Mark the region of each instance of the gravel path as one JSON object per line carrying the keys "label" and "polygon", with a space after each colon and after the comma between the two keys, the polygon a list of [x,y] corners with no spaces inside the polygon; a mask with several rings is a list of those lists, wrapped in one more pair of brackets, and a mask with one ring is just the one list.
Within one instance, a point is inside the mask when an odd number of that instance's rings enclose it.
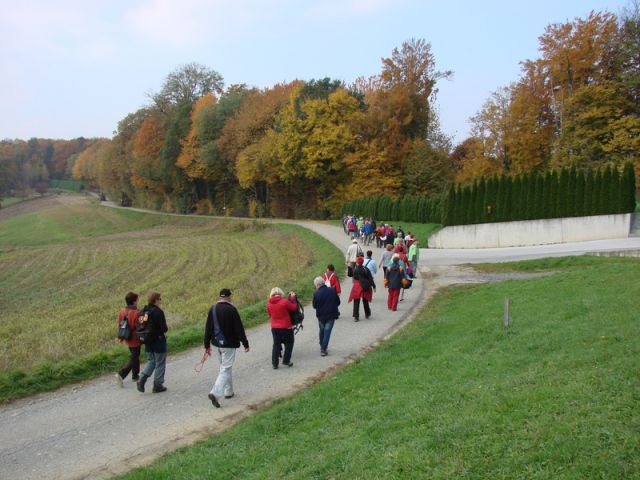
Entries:
{"label": "gravel path", "polygon": [[[247,354],[239,348],[234,367],[235,398],[225,401],[220,409],[213,408],[207,396],[217,373],[217,359],[206,361],[202,373],[196,373],[193,366],[201,360],[202,348],[197,348],[171,356],[167,362],[166,379],[167,392],[163,394],[138,393],[133,383],[127,380],[123,389],[117,386],[113,374],[18,401],[0,408],[0,479],[47,479],[104,478],[147,463],[166,452],[194,442],[225,429],[276,399],[288,396],[318,381],[337,368],[364,354],[381,340],[394,332],[415,313],[428,297],[424,279],[417,279],[396,312],[386,310],[386,296],[380,273],[375,281],[380,287],[374,297],[371,319],[353,323],[350,312],[352,305],[346,302],[352,280],[343,279],[341,315],[334,328],[327,357],[320,357],[317,339],[317,322],[311,305],[304,306],[307,312],[304,330],[296,336],[292,368],[271,369],[270,357],[272,340],[269,325],[262,325],[248,330],[251,351]],[[344,251],[350,242],[340,228],[328,224],[309,222],[289,222],[302,225],[323,235]],[[374,258],[379,258],[381,251],[374,248]]]}

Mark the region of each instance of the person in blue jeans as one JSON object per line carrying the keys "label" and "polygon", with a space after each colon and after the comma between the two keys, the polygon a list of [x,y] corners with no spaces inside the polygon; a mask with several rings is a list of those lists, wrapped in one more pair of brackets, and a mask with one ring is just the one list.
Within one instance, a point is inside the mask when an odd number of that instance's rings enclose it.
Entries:
{"label": "person in blue jeans", "polygon": [[140,314],[141,315],[148,313],[149,317],[149,322],[152,327],[153,335],[153,341],[145,344],[145,352],[147,359],[147,363],[144,369],[141,373],[137,385],[137,390],[144,393],[146,380],[154,373],[154,383],[152,393],[159,393],[164,392],[168,389],[164,386],[164,380],[167,352],[167,343],[165,334],[168,330],[165,314],[159,306],[162,300],[160,293],[154,292],[148,296],[148,305],[144,307]]}
{"label": "person in blue jeans", "polygon": [[331,334],[335,321],[340,315],[338,307],[340,304],[340,299],[334,288],[327,287],[323,278],[319,276],[314,279],[314,285],[316,289],[314,293],[312,304],[315,310],[319,325],[319,339],[321,356],[328,356],[328,346]]}

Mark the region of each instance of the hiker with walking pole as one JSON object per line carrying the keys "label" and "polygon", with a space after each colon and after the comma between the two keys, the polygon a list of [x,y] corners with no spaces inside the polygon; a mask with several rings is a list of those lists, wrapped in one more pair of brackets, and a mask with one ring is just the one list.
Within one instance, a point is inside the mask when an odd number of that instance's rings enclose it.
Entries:
{"label": "hiker with walking pole", "polygon": [[233,398],[234,394],[232,379],[232,367],[235,361],[236,349],[243,345],[245,352],[249,352],[249,345],[239,313],[235,306],[231,303],[232,293],[227,287],[219,291],[219,301],[209,309],[206,323],[204,339],[205,354],[210,357],[212,344],[216,349],[220,365],[219,373],[208,397],[215,408],[220,408],[220,400],[223,395],[227,399]]}

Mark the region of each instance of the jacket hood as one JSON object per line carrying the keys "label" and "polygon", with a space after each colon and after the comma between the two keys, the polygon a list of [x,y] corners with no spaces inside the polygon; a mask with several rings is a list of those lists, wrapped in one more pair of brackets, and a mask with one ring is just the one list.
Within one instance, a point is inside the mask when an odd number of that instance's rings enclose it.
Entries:
{"label": "jacket hood", "polygon": [[276,294],[276,296],[270,297],[268,301],[268,303],[273,304],[277,303],[284,298]]}

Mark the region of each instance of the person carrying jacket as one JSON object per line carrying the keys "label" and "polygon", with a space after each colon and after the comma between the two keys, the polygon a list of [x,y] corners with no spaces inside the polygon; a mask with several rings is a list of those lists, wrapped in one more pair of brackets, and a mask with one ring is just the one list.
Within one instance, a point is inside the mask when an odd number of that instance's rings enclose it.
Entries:
{"label": "person carrying jacket", "polygon": [[314,280],[314,286],[316,290],[313,297],[312,305],[316,312],[316,316],[318,320],[319,329],[320,356],[328,356],[328,346],[335,320],[339,318],[340,314],[338,307],[341,302],[339,297],[335,289],[326,286],[322,277],[316,277]]}
{"label": "person carrying jacket", "polygon": [[154,374],[154,380],[153,393],[161,393],[168,389],[163,385],[166,365],[167,349],[166,333],[168,329],[165,315],[159,306],[162,300],[160,293],[152,292],[148,298],[148,304],[141,310],[140,315],[148,314],[153,337],[153,341],[145,344],[145,352],[147,359],[147,363],[137,382],[137,389],[141,392],[145,392],[145,383],[152,373]]}
{"label": "person carrying jacket", "polygon": [[364,261],[364,257],[357,257],[356,265],[353,275],[353,283],[348,302],[353,301],[353,317],[355,322],[359,322],[359,310],[360,300],[362,300],[364,308],[365,316],[367,319],[371,316],[371,312],[369,304],[372,300],[372,295],[376,288],[373,278],[369,269],[363,266]]}
{"label": "person carrying jacket", "polygon": [[118,326],[126,316],[131,333],[131,338],[118,340],[129,348],[130,356],[128,362],[115,374],[117,382],[121,388],[124,386],[123,381],[131,371],[132,375],[132,381],[136,382],[139,380],[141,343],[137,335],[136,330],[137,320],[139,315],[139,311],[137,305],[139,297],[137,293],[129,291],[125,297],[126,307],[121,309],[118,318]]}
{"label": "person carrying jacket", "polygon": [[204,341],[205,354],[211,356],[211,345],[216,346],[220,367],[218,375],[208,397],[216,408],[220,408],[219,400],[223,394],[226,399],[231,399],[234,395],[232,379],[232,367],[235,360],[236,350],[242,344],[246,353],[250,351],[249,345],[239,313],[235,306],[231,303],[232,293],[230,289],[224,288],[219,291],[219,301],[209,309],[205,328]]}
{"label": "person carrying jacket", "polygon": [[292,367],[291,359],[294,343],[294,333],[290,313],[297,311],[296,292],[290,292],[288,298],[284,298],[284,293],[278,286],[271,289],[269,301],[267,301],[266,308],[270,318],[273,341],[272,354],[272,363],[273,369],[277,369],[282,350],[282,344],[285,345],[283,360],[282,364]]}

